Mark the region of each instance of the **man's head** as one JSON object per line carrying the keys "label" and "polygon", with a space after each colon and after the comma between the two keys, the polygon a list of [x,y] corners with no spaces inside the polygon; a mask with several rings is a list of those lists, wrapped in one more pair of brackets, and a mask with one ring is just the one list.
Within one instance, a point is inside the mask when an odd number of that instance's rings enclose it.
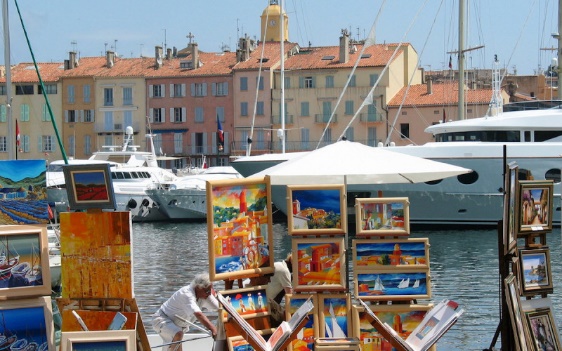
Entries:
{"label": "man's head", "polygon": [[203,273],[196,275],[191,284],[195,290],[197,298],[206,298],[211,295],[213,290],[213,286],[207,273]]}

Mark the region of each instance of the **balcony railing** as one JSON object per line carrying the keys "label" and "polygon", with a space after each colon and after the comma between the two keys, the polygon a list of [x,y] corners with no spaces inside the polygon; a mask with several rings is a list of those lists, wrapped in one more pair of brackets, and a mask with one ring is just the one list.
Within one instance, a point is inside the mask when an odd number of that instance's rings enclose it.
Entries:
{"label": "balcony railing", "polygon": [[[276,124],[280,125],[282,122],[280,117],[282,116],[280,115],[273,115],[272,118],[272,124]],[[285,124],[293,124],[294,122],[294,116],[292,115],[286,115],[285,118]]]}
{"label": "balcony railing", "polygon": [[[121,133],[125,131],[126,127],[130,125],[130,124],[124,125],[126,124],[120,123],[115,123],[110,126],[108,126],[100,124],[95,124],[94,127],[94,131],[97,133]],[[132,126],[134,131],[139,132],[141,132],[140,127],[138,122],[134,122],[131,126]]]}
{"label": "balcony railing", "polygon": [[[328,122],[330,119],[330,115],[328,114],[316,114],[315,117],[315,123],[328,123]],[[336,114],[334,114],[331,121],[332,122],[336,123],[338,119],[338,115]]]}
{"label": "balcony railing", "polygon": [[360,116],[360,121],[363,122],[381,122],[383,121],[382,114],[368,113],[361,113]]}

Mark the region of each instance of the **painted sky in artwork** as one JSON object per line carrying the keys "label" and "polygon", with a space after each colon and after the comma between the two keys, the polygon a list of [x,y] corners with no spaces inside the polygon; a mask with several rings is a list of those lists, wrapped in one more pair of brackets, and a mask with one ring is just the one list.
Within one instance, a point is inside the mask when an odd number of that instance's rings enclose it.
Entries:
{"label": "painted sky in artwork", "polygon": [[240,202],[240,195],[243,189],[246,193],[246,201],[248,205],[254,204],[259,199],[266,197],[266,184],[258,184],[254,185],[228,186],[213,187],[213,205],[225,208],[232,207],[239,208]]}
{"label": "painted sky in artwork", "polygon": [[75,182],[75,183],[80,184],[103,185],[105,185],[105,176],[103,171],[89,171],[85,172],[74,172],[73,174]]}
{"label": "painted sky in artwork", "polygon": [[26,178],[33,178],[45,173],[46,177],[46,165],[45,160],[4,160],[0,162],[0,173],[2,177],[8,178],[16,182]]}
{"label": "painted sky in artwork", "polygon": [[323,189],[319,190],[292,190],[292,197],[293,201],[298,200],[300,204],[301,209],[305,209],[309,207],[319,209],[323,209],[327,211],[332,211],[336,213],[340,213],[341,206],[340,203],[340,189]]}

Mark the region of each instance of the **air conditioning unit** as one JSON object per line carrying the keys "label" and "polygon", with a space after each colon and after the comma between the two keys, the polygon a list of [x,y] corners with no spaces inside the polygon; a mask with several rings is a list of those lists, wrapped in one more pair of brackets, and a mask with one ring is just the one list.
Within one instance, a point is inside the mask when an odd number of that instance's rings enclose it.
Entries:
{"label": "air conditioning unit", "polygon": [[114,124],[114,130],[122,130],[123,128],[122,124]]}

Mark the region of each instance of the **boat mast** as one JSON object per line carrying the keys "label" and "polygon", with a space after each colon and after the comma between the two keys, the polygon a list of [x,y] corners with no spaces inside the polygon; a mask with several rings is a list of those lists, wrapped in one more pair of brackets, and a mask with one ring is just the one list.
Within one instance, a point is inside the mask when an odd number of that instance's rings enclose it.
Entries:
{"label": "boat mast", "polygon": [[[557,51],[558,67],[560,67],[561,62],[562,64],[562,38],[561,34],[562,24],[562,0],[559,0],[558,5],[558,35],[557,39],[558,43]],[[560,75],[560,68],[557,71],[558,80],[557,87],[557,94],[558,100],[562,100],[562,81]]]}
{"label": "boat mast", "polygon": [[11,74],[10,51],[9,19],[8,12],[8,0],[3,0],[2,8],[3,18],[4,42],[4,56],[6,80],[6,109],[7,131],[7,141],[8,159],[12,160],[15,159],[15,146],[13,142],[14,130],[14,124],[12,120],[12,112],[11,103],[12,99],[11,94]]}
{"label": "boat mast", "polygon": [[285,140],[285,99],[284,76],[284,40],[285,42],[284,33],[284,0],[280,0],[280,37],[280,55],[281,53],[280,62],[280,68],[281,100],[280,112],[281,126],[281,133],[279,133],[281,139],[282,149],[282,153],[285,153],[285,149],[286,145]]}
{"label": "boat mast", "polygon": [[458,53],[458,76],[458,120],[465,120],[464,108],[465,102],[464,88],[465,84],[464,73],[464,0],[459,0],[459,22]]}

